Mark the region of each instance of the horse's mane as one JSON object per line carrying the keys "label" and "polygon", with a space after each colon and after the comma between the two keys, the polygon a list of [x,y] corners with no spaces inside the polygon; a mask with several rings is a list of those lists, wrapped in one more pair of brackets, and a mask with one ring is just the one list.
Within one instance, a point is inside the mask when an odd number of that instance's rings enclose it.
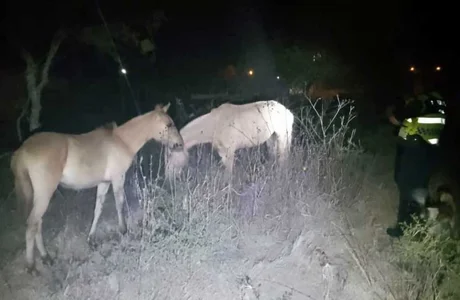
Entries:
{"label": "horse's mane", "polygon": [[112,122],[107,122],[100,126],[95,129],[103,129],[111,131],[115,129],[116,127],[117,129],[117,125],[115,121],[110,121]]}

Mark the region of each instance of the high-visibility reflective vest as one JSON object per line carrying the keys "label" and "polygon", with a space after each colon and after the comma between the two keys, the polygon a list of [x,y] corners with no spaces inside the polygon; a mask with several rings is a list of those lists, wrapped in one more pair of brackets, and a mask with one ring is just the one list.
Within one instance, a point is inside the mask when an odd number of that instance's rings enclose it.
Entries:
{"label": "high-visibility reflective vest", "polygon": [[429,114],[419,117],[405,119],[402,126],[399,131],[399,136],[404,139],[409,139],[407,138],[411,136],[418,135],[427,142],[436,146],[439,142],[439,138],[443,129],[445,125],[445,115],[442,113],[438,113],[436,114]]}
{"label": "high-visibility reflective vest", "polygon": [[[438,145],[440,136],[445,125],[445,113],[446,103],[443,101],[441,96],[436,92],[430,92],[432,93],[418,95],[415,97],[406,100],[406,105],[412,101],[421,101],[423,105],[423,111],[430,112],[418,117],[414,117],[403,120],[403,124],[399,131],[399,136],[404,139],[407,139],[413,136],[417,135],[427,142],[433,145]],[[430,109],[426,109],[429,105]]]}

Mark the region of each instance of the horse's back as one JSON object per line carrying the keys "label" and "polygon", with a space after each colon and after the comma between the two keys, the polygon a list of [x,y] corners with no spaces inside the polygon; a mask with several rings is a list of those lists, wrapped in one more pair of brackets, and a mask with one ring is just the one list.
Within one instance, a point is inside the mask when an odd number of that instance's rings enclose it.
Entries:
{"label": "horse's back", "polygon": [[245,125],[267,126],[268,123],[270,128],[273,126],[278,127],[281,120],[290,127],[294,121],[294,114],[282,104],[275,100],[265,100],[260,101],[244,104],[237,104],[225,103],[216,108],[211,111],[212,114],[218,115],[223,125],[228,125],[227,122],[231,122],[232,126]]}
{"label": "horse's back", "polygon": [[268,100],[266,101],[262,101],[256,102],[257,111],[264,121],[269,120],[274,131],[283,130],[287,127],[292,127],[294,121],[294,117],[293,113],[282,104],[274,100]]}
{"label": "horse's back", "polygon": [[102,181],[111,181],[114,177],[118,176],[122,173],[125,173],[131,164],[134,157],[112,130],[105,127],[101,127],[91,132],[84,134],[72,136],[69,140],[69,147],[68,156],[63,174],[62,184],[77,189],[88,188],[94,186]]}
{"label": "horse's back", "polygon": [[112,155],[113,150],[116,148],[113,135],[111,130],[102,126],[96,130],[86,134],[76,135],[69,137],[69,152],[66,167],[84,172],[94,173],[99,173],[101,168],[105,168],[109,156]]}
{"label": "horse's back", "polygon": [[282,104],[274,100],[265,100],[241,105],[228,104],[228,103],[222,105],[215,110],[215,114],[219,113],[218,118],[220,120],[219,129],[220,142],[224,144],[233,143],[235,148],[253,146],[263,143],[268,139],[276,132],[285,132],[287,127],[292,127],[293,119],[293,114]]}
{"label": "horse's back", "polygon": [[65,134],[56,133],[52,132],[41,132],[33,135],[28,138],[14,153],[15,161],[22,160],[34,160],[38,162],[42,162],[46,163],[50,160],[56,160],[67,152],[67,138]]}

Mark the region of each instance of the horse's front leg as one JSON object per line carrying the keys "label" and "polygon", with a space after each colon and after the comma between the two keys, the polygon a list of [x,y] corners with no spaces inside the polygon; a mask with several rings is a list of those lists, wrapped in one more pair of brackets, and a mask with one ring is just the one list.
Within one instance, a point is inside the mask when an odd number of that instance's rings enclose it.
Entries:
{"label": "horse's front leg", "polygon": [[233,173],[233,169],[235,152],[233,149],[229,149],[225,147],[221,146],[216,147],[220,157],[221,157],[221,163],[224,165],[225,169],[225,176],[230,178]]}
{"label": "horse's front leg", "polygon": [[116,207],[118,216],[119,230],[121,234],[125,234],[127,232],[127,228],[126,221],[123,214],[123,208],[125,201],[124,185],[125,181],[125,174],[124,174],[118,178],[117,179],[112,181],[114,196],[116,204]]}
{"label": "horse's front leg", "polygon": [[89,235],[87,240],[90,245],[93,246],[95,245],[95,239],[94,237],[98,221],[100,217],[102,210],[102,208],[106,198],[106,195],[110,186],[110,183],[104,182],[101,183],[97,185],[97,194],[95,207],[93,220]]}

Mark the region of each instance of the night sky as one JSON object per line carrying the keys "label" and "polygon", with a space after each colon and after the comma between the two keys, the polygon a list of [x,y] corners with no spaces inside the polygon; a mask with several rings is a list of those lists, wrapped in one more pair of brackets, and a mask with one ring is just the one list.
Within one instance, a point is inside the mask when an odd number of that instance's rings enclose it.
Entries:
{"label": "night sky", "polygon": [[[383,108],[385,103],[402,95],[403,86],[404,76],[410,79],[411,75],[408,71],[410,64],[433,66],[439,64],[443,67],[443,75],[450,75],[449,94],[458,96],[454,74],[458,64],[455,58],[458,51],[456,34],[458,26],[455,6],[444,1],[437,1],[424,4],[420,2],[391,0],[383,2],[356,1],[309,1],[302,5],[286,5],[286,1],[246,1],[244,5],[234,5],[239,2],[194,1],[184,6],[184,1],[168,2],[164,5],[157,1],[82,1],[78,0],[35,2],[17,0],[3,3],[0,27],[0,39],[2,55],[0,61],[0,73],[21,75],[26,67],[19,54],[20,47],[27,48],[36,59],[44,59],[52,37],[60,27],[71,28],[102,24],[97,8],[98,2],[108,23],[123,22],[144,19],[155,9],[163,9],[168,20],[163,24],[155,38],[157,46],[157,61],[144,79],[152,83],[151,87],[158,90],[157,101],[171,101],[176,96],[186,97],[194,87],[194,92],[207,92],[218,72],[231,64],[238,64],[255,46],[268,44],[277,38],[286,43],[299,42],[307,46],[332,51],[358,71],[356,82],[370,93],[364,98]],[[74,99],[62,103],[61,94],[44,102],[44,112],[49,114],[43,117],[46,129],[73,132],[80,132],[98,126],[102,114],[105,120],[125,120],[129,114],[135,114],[132,104],[122,116],[100,113],[107,107],[115,111],[125,111],[121,104],[112,100],[108,93],[117,98],[122,85],[110,84],[111,89],[86,92],[80,91],[91,86],[83,81],[91,77],[96,80],[105,80],[92,72],[95,68],[84,58],[68,58],[83,51],[73,42],[64,42],[53,62],[51,76],[61,78],[78,86],[78,92],[66,90]],[[13,113],[16,97],[2,92],[0,122],[2,117],[13,125],[17,112]],[[76,69],[91,66],[81,75],[82,82],[76,81],[72,77]],[[63,122],[70,118],[87,127],[65,127]],[[107,63],[115,71],[113,77],[119,78],[118,66],[108,58]],[[16,142],[13,129],[7,129],[11,134],[11,140]],[[264,59],[270,61],[270,50]],[[5,83],[7,89],[14,84]],[[274,78],[275,74],[271,73],[267,77]],[[67,70],[60,74],[59,68]],[[153,103],[144,103],[147,108]],[[67,114],[62,113],[64,109],[68,110]]]}
{"label": "night sky", "polygon": [[[454,36],[456,25],[455,9],[452,4],[447,5],[447,1],[439,1],[415,5],[415,1],[400,1],[392,0],[381,2],[347,1],[347,4],[338,4],[331,1],[312,1],[302,5],[288,5],[280,1],[252,1],[250,5],[240,6],[220,5],[210,1],[200,1],[187,5],[172,2],[162,7],[156,6],[150,1],[129,2],[116,4],[112,1],[101,0],[99,4],[108,22],[119,20],[134,19],[141,17],[154,8],[163,8],[169,21],[161,28],[157,37],[159,66],[166,69],[170,68],[177,69],[186,61],[207,61],[209,65],[225,65],[238,59],[238,52],[254,39],[251,35],[264,35],[267,40],[277,35],[292,40],[296,39],[308,43],[321,45],[336,50],[346,59],[362,67],[364,72],[369,72],[373,68],[395,64],[405,68],[412,61],[435,61],[447,67],[453,64],[452,57],[457,48]],[[1,25],[5,56],[2,65],[10,67],[21,62],[17,54],[17,45],[24,45],[36,51],[46,48],[53,33],[60,24],[67,26],[100,23],[95,1],[77,1],[50,1],[46,4],[17,1],[7,3],[6,16]],[[249,17],[252,21],[252,26],[245,23]],[[203,66],[202,72],[207,72],[209,68]],[[250,31],[249,27],[258,29]]]}

